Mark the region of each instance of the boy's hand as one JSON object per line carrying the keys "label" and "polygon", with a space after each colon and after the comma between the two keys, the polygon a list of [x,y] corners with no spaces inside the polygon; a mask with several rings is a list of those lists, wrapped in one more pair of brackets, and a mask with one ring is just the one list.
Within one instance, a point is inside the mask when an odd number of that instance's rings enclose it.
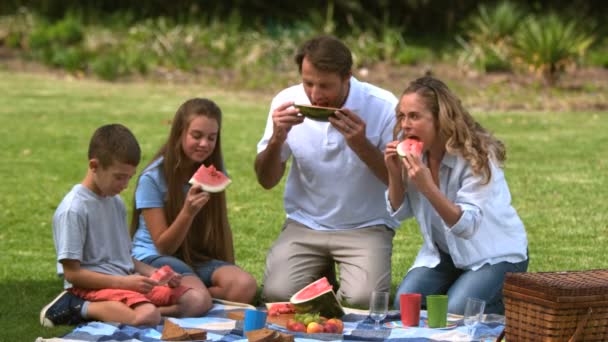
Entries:
{"label": "boy's hand", "polygon": [[157,282],[149,278],[149,277],[137,274],[133,274],[125,277],[125,289],[134,291],[145,294],[152,290],[153,287],[157,285]]}
{"label": "boy's hand", "polygon": [[178,273],[174,273],[176,274],[171,278],[167,284],[169,287],[174,288],[179,287],[181,284],[182,279],[182,275]]}

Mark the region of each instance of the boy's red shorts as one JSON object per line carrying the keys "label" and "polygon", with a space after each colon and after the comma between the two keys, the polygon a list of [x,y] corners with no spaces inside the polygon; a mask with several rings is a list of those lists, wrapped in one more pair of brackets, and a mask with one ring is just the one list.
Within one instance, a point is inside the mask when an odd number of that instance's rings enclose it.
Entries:
{"label": "boy's red shorts", "polygon": [[134,291],[121,289],[109,289],[93,290],[78,288],[71,288],[67,290],[75,295],[91,302],[108,301],[117,301],[125,303],[129,307],[142,303],[151,303],[157,306],[166,306],[176,304],[179,298],[187,291],[191,289],[190,287],[181,286],[174,288],[172,288],[166,285],[156,286],[149,292],[145,294]]}

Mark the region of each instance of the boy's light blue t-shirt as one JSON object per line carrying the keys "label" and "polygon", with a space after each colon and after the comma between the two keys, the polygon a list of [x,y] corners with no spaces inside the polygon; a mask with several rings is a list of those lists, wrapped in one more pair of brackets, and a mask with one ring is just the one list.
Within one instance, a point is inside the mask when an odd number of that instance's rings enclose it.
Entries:
{"label": "boy's light blue t-shirt", "polygon": [[[53,236],[56,249],[58,262],[67,259],[80,261],[81,268],[100,273],[115,275],[126,275],[134,273],[134,267],[130,251],[131,245],[127,223],[127,215],[125,205],[119,195],[106,197],[98,195],[81,184],[76,184],[64,198],[56,210],[53,219]],[[71,285],[66,281],[64,287],[68,289]]]}

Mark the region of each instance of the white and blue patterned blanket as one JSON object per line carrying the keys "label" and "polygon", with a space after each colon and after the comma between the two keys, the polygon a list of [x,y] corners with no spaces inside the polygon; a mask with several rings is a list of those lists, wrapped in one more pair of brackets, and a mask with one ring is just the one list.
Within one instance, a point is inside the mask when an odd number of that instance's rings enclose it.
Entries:
{"label": "white and blue patterned blanket", "polygon": [[[433,329],[424,327],[408,328],[400,327],[400,319],[398,311],[391,311],[383,323],[381,329],[374,329],[373,323],[364,311],[344,309],[347,313],[342,319],[344,323],[344,334],[310,334],[289,332],[295,335],[295,342],[324,341],[387,341],[391,342],[454,341],[469,341],[473,338],[467,334],[467,329],[457,317],[450,316],[447,328],[439,329]],[[36,342],[57,342],[80,341],[98,342],[105,341],[154,342],[160,341],[162,329],[162,324],[155,327],[137,327],[121,324],[116,324],[97,322],[91,322],[79,326],[63,337],[50,339],[38,338]],[[244,335],[242,322],[227,318],[227,313],[233,310],[243,310],[243,308],[215,303],[213,309],[204,317],[175,319],[177,318],[167,318],[185,328],[201,328],[207,330],[207,341],[246,342]],[[474,331],[475,341],[494,341],[504,328],[504,316],[489,315],[485,321],[475,327]],[[268,328],[288,332],[284,327],[268,323]],[[421,324],[425,322],[426,312],[422,311]]]}

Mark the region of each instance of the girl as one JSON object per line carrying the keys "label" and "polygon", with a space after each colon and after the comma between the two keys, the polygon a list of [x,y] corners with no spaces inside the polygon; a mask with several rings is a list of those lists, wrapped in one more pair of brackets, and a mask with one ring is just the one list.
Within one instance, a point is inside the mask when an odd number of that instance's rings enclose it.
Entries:
{"label": "girl", "polygon": [[448,294],[448,312],[463,315],[466,297],[476,297],[487,301],[486,313],[503,313],[502,288],[505,272],[525,272],[528,266],[527,239],[524,226],[511,204],[511,196],[501,166],[506,156],[504,145],[481,126],[461,105],[460,101],[443,82],[431,77],[423,77],[412,82],[403,93],[397,108],[397,124],[394,131],[394,139],[416,139],[424,144],[422,156],[408,154],[401,160],[396,151],[399,140],[389,143],[385,151],[385,161],[389,173],[388,204],[392,215],[401,220],[414,216],[418,222],[424,241],[412,268],[407,273],[397,291],[395,306],[399,309],[399,294],[404,293],[421,293],[425,307],[425,296],[431,294]]}
{"label": "girl", "polygon": [[219,170],[224,171],[220,134],[221,122],[221,110],[212,100],[195,98],[184,102],[176,112],[168,139],[141,175],[136,188],[131,232],[134,236],[132,255],[145,263],[158,267],[168,265],[183,276],[184,285],[199,288],[206,288],[213,298],[248,303],[252,301],[257,291],[257,283],[252,276],[235,265],[232,234],[227,218],[226,197],[224,192],[212,194],[202,191],[200,187],[192,187],[187,183],[200,165],[213,165]]}

